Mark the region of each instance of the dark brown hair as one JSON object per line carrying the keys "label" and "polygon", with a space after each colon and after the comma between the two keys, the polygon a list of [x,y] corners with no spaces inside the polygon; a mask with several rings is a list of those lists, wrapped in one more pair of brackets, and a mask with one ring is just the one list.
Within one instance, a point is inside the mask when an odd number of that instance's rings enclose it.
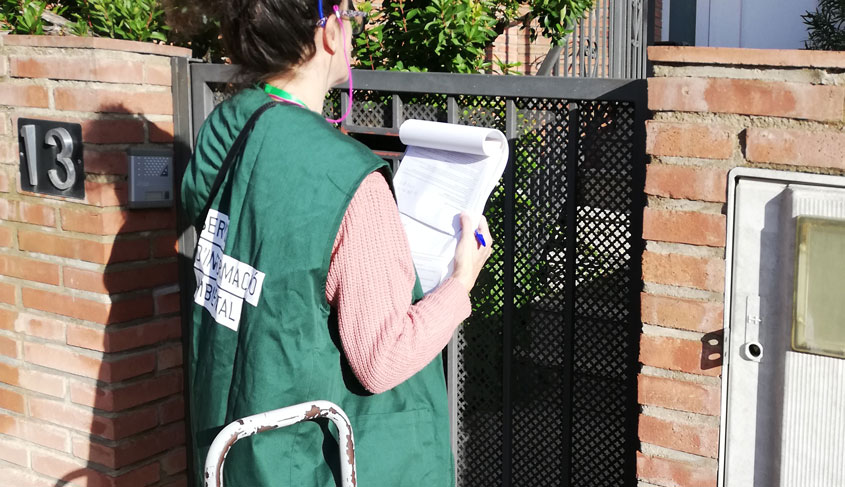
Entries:
{"label": "dark brown hair", "polygon": [[318,2],[322,1],[323,14],[327,16],[331,13],[333,6],[340,5],[342,0],[222,0],[222,21],[221,30],[226,50],[232,62],[240,67],[242,81],[254,83],[288,71],[293,67],[310,59],[315,53],[314,35],[320,15]]}

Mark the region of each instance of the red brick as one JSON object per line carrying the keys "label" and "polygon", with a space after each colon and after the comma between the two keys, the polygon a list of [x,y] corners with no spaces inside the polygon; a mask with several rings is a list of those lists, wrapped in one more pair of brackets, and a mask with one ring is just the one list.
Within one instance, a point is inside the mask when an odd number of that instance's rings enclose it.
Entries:
{"label": "red brick", "polygon": [[64,343],[65,339],[65,322],[63,321],[42,317],[27,313],[20,313],[16,321],[15,330],[26,335]]}
{"label": "red brick", "polygon": [[180,311],[180,295],[177,291],[176,293],[172,293],[156,295],[154,293],[154,299],[155,315],[162,315],[174,313]]}
{"label": "red brick", "polygon": [[713,202],[726,202],[727,186],[727,169],[721,168],[714,168],[648,164],[645,186],[646,194],[671,198]]}
{"label": "red brick", "polygon": [[643,280],[647,282],[678,286],[682,286],[718,292],[724,291],[725,263],[722,258],[708,258],[694,257],[676,254],[664,254],[647,251],[643,253]]}
{"label": "red brick", "polygon": [[178,237],[175,235],[167,235],[165,236],[157,237],[153,243],[153,257],[159,258],[174,257],[178,255]]}
{"label": "red brick", "polygon": [[723,328],[723,303],[711,302],[641,293],[641,309],[642,321],[649,324],[672,327],[705,333],[719,330]]}
{"label": "red brick", "polygon": [[11,247],[13,243],[14,239],[15,230],[11,228],[5,227],[0,226],[0,247]]}
{"label": "red brick", "polygon": [[114,479],[105,474],[86,467],[85,463],[77,459],[73,459],[63,454],[40,450],[33,450],[31,454],[33,470],[44,475],[64,481],[56,485],[63,485],[68,482],[85,487],[110,487]]}
{"label": "red brick", "polygon": [[724,247],[726,239],[726,216],[721,214],[702,213],[689,211],[676,211],[657,209],[646,207],[643,213],[643,239],[648,240],[660,241],[717,247]]}
{"label": "red brick", "polygon": [[126,356],[105,361],[101,358],[84,355],[67,348],[35,343],[25,343],[25,350],[26,361],[46,367],[102,381],[108,383],[115,382],[138,376],[153,371],[155,367],[155,353],[151,352]]}
{"label": "red brick", "polygon": [[18,351],[17,346],[18,342],[16,339],[1,335],[0,336],[0,355],[1,355],[13,358],[18,358]]}
{"label": "red brick", "polygon": [[0,387],[0,409],[4,409],[8,411],[12,411],[21,414],[25,414],[25,403],[23,395],[10,389]]}
{"label": "red brick", "polygon": [[164,370],[182,365],[183,361],[183,353],[181,345],[177,345],[165,348],[157,352],[157,370]]}
{"label": "red brick", "polygon": [[720,402],[721,394],[720,387],[666,378],[643,375],[639,375],[638,390],[638,402],[644,405],[657,406],[675,410],[692,412],[705,415],[720,416]]}
{"label": "red brick", "polygon": [[[18,442],[0,438],[0,460],[12,463],[26,467],[28,467],[28,449],[24,447]],[[0,474],[2,474],[2,470],[0,470]]]}
{"label": "red brick", "polygon": [[172,143],[174,139],[174,127],[172,122],[149,122],[149,138],[151,143]]}
{"label": "red brick", "polygon": [[67,343],[74,346],[111,353],[123,351],[156,344],[179,337],[181,333],[181,325],[179,317],[140,324],[119,329],[96,327],[89,327],[73,324],[68,324],[68,332]]}
{"label": "red brick", "polygon": [[126,176],[128,173],[128,160],[125,152],[117,151],[104,151],[94,150],[86,148],[83,155],[86,173],[103,174]]}
{"label": "red brick", "polygon": [[9,178],[7,174],[1,170],[0,171],[0,192],[4,193],[8,193],[10,190],[10,183]]}
{"label": "red brick", "polygon": [[92,205],[101,207],[120,206],[124,206],[128,204],[128,185],[124,182],[104,183],[100,183],[92,181],[85,181],[86,202]]}
{"label": "red brick", "polygon": [[94,415],[90,431],[96,436],[111,440],[120,440],[144,431],[150,430],[159,425],[158,421],[157,408],[151,407],[149,408],[120,413],[112,417],[107,417],[96,414]]}
{"label": "red brick", "polygon": [[31,281],[54,285],[59,285],[59,266],[51,263],[30,259],[15,257],[8,255],[0,255],[0,275],[3,275]]}
{"label": "red brick", "polygon": [[103,273],[99,271],[93,271],[68,267],[64,267],[64,285],[71,288],[106,294],[115,294],[142,289],[151,289],[155,287],[178,282],[177,264],[173,262],[110,272]]}
{"label": "red brick", "polygon": [[153,463],[129,472],[115,478],[109,487],[134,487],[145,486],[156,483],[160,480],[160,470],[157,464]]}
{"label": "red brick", "polygon": [[95,441],[89,441],[89,439],[74,436],[73,441],[72,449],[74,456],[88,461],[89,465],[95,463],[113,470],[116,462],[116,453],[115,448]]}
{"label": "red brick", "polygon": [[20,386],[20,369],[16,366],[0,362],[0,382],[11,385],[16,386]]}
{"label": "red brick", "polygon": [[116,240],[112,242],[102,242],[80,238],[67,237],[49,233],[20,230],[18,236],[20,249],[24,251],[46,254],[103,264],[122,262],[147,259],[150,252],[149,243],[146,239],[124,240]]}
{"label": "red brick", "polygon": [[145,82],[149,84],[171,86],[172,80],[171,70],[169,66],[146,64],[145,67]]}
{"label": "red brick", "polygon": [[20,370],[20,386],[29,390],[56,397],[61,398],[65,397],[65,390],[66,378],[51,374],[33,370]]}
{"label": "red brick", "polygon": [[183,445],[185,440],[185,425],[181,422],[159,428],[155,431],[138,438],[121,442],[115,448],[95,442],[91,442],[79,437],[75,437],[73,443],[73,451],[76,456],[107,467],[117,469],[148,458],[177,446]]}
{"label": "red brick", "polygon": [[689,64],[710,64],[727,65],[799,67],[803,69],[810,67],[835,68],[845,68],[845,58],[838,52],[805,50],[757,49],[696,46],[648,46],[648,57],[654,63],[663,62]]}
{"label": "red brick", "polygon": [[25,351],[24,354],[27,362],[65,372],[95,379],[99,378],[102,359],[97,357],[89,356],[72,351],[71,349],[44,344],[27,342],[24,346]]}
{"label": "red brick", "polygon": [[26,439],[31,442],[55,450],[69,452],[69,431],[66,429],[40,423],[31,420],[23,423],[22,428]]}
{"label": "red brick", "polygon": [[178,396],[171,400],[160,405],[159,408],[159,418],[161,424],[168,424],[185,418],[185,406],[184,399]]}
{"label": "red brick", "polygon": [[657,457],[648,456],[637,451],[637,472],[638,478],[647,482],[666,487],[717,487],[717,471],[715,467],[710,467]]}
{"label": "red brick", "polygon": [[173,57],[190,57],[191,49],[161,44],[147,43],[99,37],[51,36],[21,36],[9,36],[4,39],[5,46],[18,46],[60,48],[95,49],[130,52]]}
{"label": "red brick", "polygon": [[187,460],[187,456],[185,448],[180,448],[167,453],[160,461],[162,469],[167,475],[172,475],[184,471],[186,468]]}
{"label": "red brick", "polygon": [[120,59],[110,59],[97,56],[74,57],[70,58],[62,56],[10,56],[10,72],[12,77],[32,78],[129,83],[140,83],[143,75],[142,64]]}
{"label": "red brick", "polygon": [[90,409],[66,404],[63,400],[58,401],[34,397],[29,397],[30,416],[62,427],[69,428],[85,433],[91,432],[92,427],[94,415]]}
{"label": "red brick", "polygon": [[716,458],[718,454],[719,430],[717,426],[686,424],[657,418],[640,414],[639,420],[639,436],[641,441],[670,449],[712,458]]}
{"label": "red brick", "polygon": [[19,164],[19,157],[14,139],[9,138],[5,140],[0,139],[0,164],[8,164],[10,165]]}
{"label": "red brick", "polygon": [[9,435],[14,436],[20,436],[17,417],[5,414],[0,410],[0,433]]}
{"label": "red brick", "polygon": [[56,209],[52,207],[20,201],[6,200],[0,200],[3,204],[0,207],[0,217],[7,220],[44,226],[55,227],[56,223]]}
{"label": "red brick", "polygon": [[17,318],[17,312],[13,310],[9,310],[0,308],[0,330],[13,330],[15,321]]}
{"label": "red brick", "polygon": [[0,283],[0,303],[3,303],[12,305],[16,305],[16,286],[12,284]]}
{"label": "red brick", "polygon": [[108,324],[119,323],[152,315],[152,300],[150,296],[140,296],[109,303],[89,300],[65,294],[27,288],[22,288],[22,300],[25,307],[49,312],[102,324]]}
{"label": "red brick", "polygon": [[[84,144],[132,144],[145,142],[144,121],[132,118],[116,118],[126,116],[99,116],[95,118],[81,118],[77,116],[68,116],[66,117],[49,117],[55,121],[80,124]],[[12,127],[17,127],[19,115],[12,115],[11,120]]]}
{"label": "red brick", "polygon": [[71,383],[71,399],[74,403],[108,411],[120,411],[180,393],[182,389],[182,370],[177,370],[161,376],[142,380],[122,387],[105,389],[81,383]]}
{"label": "red brick", "polygon": [[729,130],[715,126],[687,123],[676,123],[660,122],[651,120],[646,123],[647,132],[646,149],[648,154],[659,156],[690,157],[712,159],[727,159],[731,157],[735,143],[736,137]]}
{"label": "red brick", "polygon": [[747,133],[746,159],[753,162],[784,164],[798,166],[811,166],[840,169],[845,169],[845,133],[832,131],[820,132],[812,132],[795,129],[772,129],[748,128]]}
{"label": "red brick", "polygon": [[81,124],[82,132],[83,142],[87,144],[123,144],[144,143],[144,129],[143,122],[139,120],[125,120],[117,119],[113,120],[105,119],[92,119],[94,120],[75,121]]}
{"label": "red brick", "polygon": [[154,352],[149,352],[139,353],[123,357],[109,361],[103,363],[100,380],[108,383],[121,381],[151,372],[155,369],[156,357]]}
{"label": "red brick", "polygon": [[59,87],[54,89],[54,99],[55,109],[71,111],[141,114],[160,114],[169,115],[173,114],[172,105],[172,96],[169,91],[141,92],[128,92],[124,90],[100,89],[91,87],[77,88],[65,88]]}
{"label": "red brick", "polygon": [[702,357],[705,353],[702,342],[676,338],[646,335],[641,335],[640,344],[640,362],[645,365],[695,374],[711,376],[719,376],[721,372],[721,366],[702,369],[703,362],[713,360],[709,357]]}
{"label": "red brick", "polygon": [[19,106],[25,107],[48,108],[48,94],[47,89],[41,86],[30,85],[12,84],[8,82],[3,82],[3,91],[0,91],[0,105]]}
{"label": "red brick", "polygon": [[66,208],[61,210],[63,230],[100,235],[114,235],[153,230],[175,228],[176,224],[175,212],[169,209],[163,210],[158,209],[150,210],[112,211],[105,212],[99,211],[81,211]]}
{"label": "red brick", "polygon": [[[40,399],[31,399],[31,414],[37,418],[67,428],[71,428],[83,433],[89,433],[108,440],[119,440],[153,428],[158,424],[157,416],[155,407],[114,414],[107,416],[94,413],[89,409],[69,405],[59,402]],[[73,387],[77,387],[78,383],[73,382]]]}
{"label": "red brick", "polygon": [[48,480],[33,474],[29,468],[23,469],[12,466],[0,465],[0,476],[7,484],[4,485],[19,487],[54,487],[58,484],[51,480]]}
{"label": "red brick", "polygon": [[161,486],[163,487],[188,487],[188,483],[186,475],[181,475],[176,478],[167,482]]}
{"label": "red brick", "polygon": [[835,122],[842,121],[845,116],[845,87],[785,82],[735,79],[706,78],[649,78],[648,83],[648,108],[655,111],[681,111],[727,113],[781,117]]}

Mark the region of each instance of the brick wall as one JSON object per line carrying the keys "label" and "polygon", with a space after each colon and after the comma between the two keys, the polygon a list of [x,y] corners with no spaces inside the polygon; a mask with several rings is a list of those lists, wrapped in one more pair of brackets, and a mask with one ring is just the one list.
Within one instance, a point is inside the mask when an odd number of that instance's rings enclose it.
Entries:
{"label": "brick wall", "polygon": [[[185,49],[105,39],[52,37],[0,36],[0,477],[2,485],[50,487],[58,485],[116,486],[185,486],[185,462],[180,331],[175,243],[175,213],[172,209],[127,210],[127,148],[138,145],[169,147],[173,136],[170,57],[190,55]],[[81,123],[84,148],[85,200],[74,200],[26,193],[20,190],[17,126],[19,116]]]}
{"label": "brick wall", "polygon": [[680,47],[651,47],[648,54],[654,65],[654,77],[648,80],[649,105],[654,117],[647,124],[647,150],[650,156],[645,190],[649,199],[644,214],[643,292],[641,296],[643,329],[640,352],[639,402],[642,406],[639,427],[641,451],[638,455],[638,475],[642,486],[716,487],[721,385],[721,337],[724,297],[727,173],[732,167],[750,166],[845,175],[845,53]]}

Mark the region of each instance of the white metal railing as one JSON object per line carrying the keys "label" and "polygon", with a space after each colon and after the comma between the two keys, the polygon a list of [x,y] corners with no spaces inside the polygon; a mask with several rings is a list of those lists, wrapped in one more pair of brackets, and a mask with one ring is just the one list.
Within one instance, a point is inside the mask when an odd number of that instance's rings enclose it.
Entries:
{"label": "white metal railing", "polygon": [[223,487],[223,472],[225,459],[229,451],[237,441],[256,434],[289,426],[305,421],[326,418],[332,421],[337,428],[340,457],[340,470],[343,487],[352,487],[357,485],[353,430],[348,417],[340,407],[328,401],[318,400],[290,406],[250,416],[234,421],[222,429],[214,439],[207,454],[204,469],[204,486],[209,487]]}

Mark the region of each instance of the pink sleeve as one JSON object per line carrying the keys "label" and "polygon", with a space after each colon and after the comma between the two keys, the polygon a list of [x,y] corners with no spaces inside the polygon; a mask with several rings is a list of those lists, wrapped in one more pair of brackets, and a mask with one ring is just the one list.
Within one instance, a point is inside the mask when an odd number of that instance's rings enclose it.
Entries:
{"label": "pink sleeve", "polygon": [[326,299],[338,311],[339,333],[344,351],[354,373],[367,390],[377,393],[391,389],[413,375],[429,363],[447,344],[457,326],[470,315],[471,308],[468,294],[458,281],[449,279],[417,303],[412,305],[412,293],[415,282],[415,273],[409,247],[394,199],[383,175],[375,171],[365,179],[353,197],[345,214],[334,245],[326,289]]}

